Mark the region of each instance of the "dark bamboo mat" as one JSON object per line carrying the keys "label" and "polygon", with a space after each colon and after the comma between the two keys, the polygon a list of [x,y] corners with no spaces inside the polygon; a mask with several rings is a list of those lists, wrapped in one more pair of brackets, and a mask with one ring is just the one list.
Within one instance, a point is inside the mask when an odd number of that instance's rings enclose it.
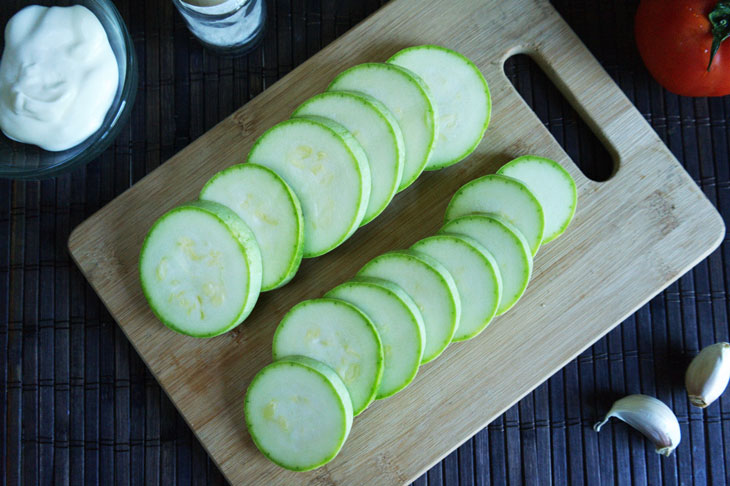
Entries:
{"label": "dark bamboo mat", "polygon": [[[130,123],[111,149],[85,168],[43,183],[0,180],[0,444],[0,477],[3,485],[92,484],[221,484],[225,481],[71,261],[66,250],[66,240],[72,228],[213,125],[379,7],[380,0],[313,0],[269,1],[268,29],[262,46],[248,56],[232,60],[213,57],[190,37],[169,0],[116,0],[131,31],[140,62],[140,90]],[[724,484],[730,481],[730,394],[704,411],[689,407],[683,389],[683,374],[690,357],[707,344],[729,339],[727,275],[730,246],[725,243],[719,250],[415,482],[419,485],[554,484]],[[636,1],[554,0],[554,4],[724,215],[730,215],[730,168],[728,162],[730,98],[692,99],[670,95],[649,78],[635,51],[632,29]],[[611,159],[571,108],[527,57],[509,60],[507,74],[553,134],[592,179],[603,180],[610,174]],[[671,458],[660,458],[640,435],[615,422],[596,435],[591,426],[620,395],[640,392],[655,395],[675,409],[682,427],[683,442]]]}

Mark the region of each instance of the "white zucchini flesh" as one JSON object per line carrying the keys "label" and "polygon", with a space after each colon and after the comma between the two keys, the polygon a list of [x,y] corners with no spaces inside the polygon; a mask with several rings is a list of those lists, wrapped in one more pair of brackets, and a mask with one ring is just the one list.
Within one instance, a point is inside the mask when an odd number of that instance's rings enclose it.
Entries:
{"label": "white zucchini flesh", "polygon": [[436,109],[426,85],[416,74],[398,66],[381,63],[365,63],[350,68],[338,75],[328,87],[328,91],[352,91],[364,93],[382,102],[394,115],[402,131],[405,147],[404,169],[398,191],[402,190],[412,184],[422,172],[430,156],[437,132]]}
{"label": "white zucchini flesh", "polygon": [[445,222],[467,214],[478,213],[493,213],[515,226],[527,240],[533,256],[537,253],[543,238],[545,223],[544,213],[541,205],[532,192],[521,182],[516,179],[502,175],[490,174],[471,181],[460,188],[452,198],[446,210]]}
{"label": "white zucchini flesh", "polygon": [[480,71],[473,62],[458,52],[440,46],[430,45],[421,45],[403,49],[390,58],[388,62],[404,67],[417,74],[427,85],[435,103],[438,116],[438,136],[425,170],[435,170],[458,163],[474,151],[482,139],[489,123],[492,103],[487,83]]}
{"label": "white zucchini flesh", "polygon": [[442,234],[425,238],[414,244],[410,249],[428,255],[441,263],[449,272],[455,281],[461,301],[461,317],[452,341],[461,341],[473,338],[486,328],[495,315],[500,302],[502,284],[497,262],[488,250],[475,240],[459,235]]}
{"label": "white zucchini flesh", "polygon": [[330,461],[337,455],[349,434],[353,417],[351,401],[344,383],[332,369],[313,359],[300,356],[292,356],[271,363],[256,374],[247,389],[244,406],[246,425],[257,448],[272,462],[289,470],[304,471],[319,467]]}
{"label": "white zucchini flesh", "polygon": [[248,156],[248,162],[264,166],[274,171],[293,189],[301,204],[304,220],[304,239],[303,256],[307,258],[321,255],[334,249],[347,239],[359,227],[368,205],[371,183],[367,158],[361,146],[344,127],[326,119],[295,118],[277,124],[262,135],[255,143]]}
{"label": "white zucchini flesh", "polygon": [[250,163],[232,166],[218,173],[209,180],[203,188],[200,195],[200,200],[207,200],[223,204],[235,212],[253,232],[261,250],[263,271],[261,290],[266,291],[281,287],[290,281],[298,270],[303,255],[303,217],[299,200],[290,187],[273,171],[262,166]]}
{"label": "white zucchini flesh", "polygon": [[302,355],[318,360],[331,367],[340,377],[348,389],[352,402],[353,412],[355,416],[362,412],[375,398],[383,374],[383,348],[378,332],[368,317],[355,306],[340,300],[324,298],[304,301],[294,306],[284,317],[276,330],[273,341],[273,355],[275,360],[292,355]]}
{"label": "white zucchini flesh", "polygon": [[164,214],[150,229],[141,249],[139,264],[140,278],[143,292],[156,316],[166,325],[177,332],[195,337],[210,337],[224,333],[242,322],[252,310],[259,296],[262,276],[261,254],[253,233],[235,213],[226,207],[210,201],[194,201],[182,205]]}
{"label": "white zucchini flesh", "polygon": [[528,243],[518,229],[494,215],[482,214],[472,214],[455,219],[445,224],[438,234],[448,234],[463,235],[471,238],[479,243],[493,255],[498,267],[502,282],[502,292],[497,315],[503,314],[517,302],[524,292],[529,282],[532,270],[533,260]]}
{"label": "white zucchini flesh", "polygon": [[545,230],[542,244],[550,242],[562,234],[570,223],[575,213],[577,204],[577,191],[575,182],[571,175],[559,164],[551,159],[530,155],[526,155],[515,159],[500,168],[497,173],[517,179],[527,186],[539,201],[544,211],[545,221]]}
{"label": "white zucchini flesh", "polygon": [[357,276],[374,277],[390,281],[401,287],[415,302],[423,319],[426,336],[425,347],[421,363],[426,363],[434,359],[442,353],[453,338],[460,315],[460,298],[453,278],[443,266],[432,258],[426,255],[407,250],[384,253],[370,261],[358,272]]}
{"label": "white zucchini flesh", "polygon": [[340,285],[328,292],[325,297],[343,300],[357,307],[369,317],[375,326],[382,341],[384,356],[384,368],[376,399],[382,399],[393,395],[407,386],[415,377],[421,362],[425,345],[425,331],[422,317],[415,303],[405,291],[392,282],[375,278],[358,277]]}
{"label": "white zucchini flesh", "polygon": [[403,135],[397,121],[387,107],[372,97],[360,93],[331,91],[316,95],[305,102],[293,113],[292,117],[312,115],[324,117],[333,120],[346,128],[361,145],[368,159],[371,177],[371,187],[369,203],[361,225],[368,223],[380,214],[388,205],[396,193],[402,176],[405,154]]}

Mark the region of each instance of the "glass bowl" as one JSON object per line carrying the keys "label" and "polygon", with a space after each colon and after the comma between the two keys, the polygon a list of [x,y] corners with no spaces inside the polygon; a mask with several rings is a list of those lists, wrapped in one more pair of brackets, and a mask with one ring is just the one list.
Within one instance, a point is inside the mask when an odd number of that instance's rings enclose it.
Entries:
{"label": "glass bowl", "polygon": [[[27,1],[1,0],[0,5],[0,33],[4,32],[5,25],[12,16],[25,6],[33,4],[47,6],[66,6],[78,4],[85,6],[95,14],[103,26],[105,30],[119,67],[119,81],[116,95],[101,127],[82,143],[67,150],[56,152],[47,151],[36,146],[13,141],[0,132],[0,177],[20,179],[40,179],[50,177],[90,162],[100,155],[114,140],[128,119],[136,95],[138,74],[136,57],[132,40],[125,23],[111,0],[89,0],[57,1],[37,0]],[[0,35],[0,53],[4,48],[4,36]]]}

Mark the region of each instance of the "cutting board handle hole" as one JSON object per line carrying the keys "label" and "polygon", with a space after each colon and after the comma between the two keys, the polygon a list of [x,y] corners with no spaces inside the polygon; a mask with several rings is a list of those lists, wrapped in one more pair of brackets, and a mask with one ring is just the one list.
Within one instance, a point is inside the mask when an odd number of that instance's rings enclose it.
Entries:
{"label": "cutting board handle hole", "polygon": [[606,147],[599,139],[584,120],[576,111],[538,64],[528,54],[515,54],[507,59],[504,65],[505,74],[518,92],[586,177],[594,181],[603,182],[611,178],[616,170],[616,164]]}

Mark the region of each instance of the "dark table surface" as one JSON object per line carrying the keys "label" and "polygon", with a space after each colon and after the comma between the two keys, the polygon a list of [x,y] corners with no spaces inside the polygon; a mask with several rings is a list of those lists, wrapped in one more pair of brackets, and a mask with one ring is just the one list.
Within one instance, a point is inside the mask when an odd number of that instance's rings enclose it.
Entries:
{"label": "dark table surface", "polygon": [[[139,95],[129,124],[113,146],[86,168],[43,182],[0,181],[0,445],[0,484],[200,484],[222,484],[224,479],[69,258],[65,243],[72,228],[201,134],[379,7],[380,0],[269,0],[268,30],[262,46],[248,56],[233,60],[217,58],[204,50],[188,33],[169,0],[115,0],[133,35],[140,64]],[[707,344],[728,340],[728,243],[720,249],[416,481],[417,485],[526,484],[722,484],[730,482],[730,393],[704,411],[689,406],[683,388],[683,374],[689,359]],[[665,91],[650,78],[636,53],[632,30],[636,1],[554,0],[554,4],[725,217],[730,216],[730,168],[728,160],[730,97],[710,99],[677,97]],[[611,172],[611,160],[598,141],[543,74],[525,57],[516,57],[506,63],[509,76],[559,142],[590,177],[604,180]],[[639,434],[614,421],[598,435],[591,427],[617,397],[640,392],[657,396],[675,410],[682,428],[682,443],[670,458],[661,458]]]}

